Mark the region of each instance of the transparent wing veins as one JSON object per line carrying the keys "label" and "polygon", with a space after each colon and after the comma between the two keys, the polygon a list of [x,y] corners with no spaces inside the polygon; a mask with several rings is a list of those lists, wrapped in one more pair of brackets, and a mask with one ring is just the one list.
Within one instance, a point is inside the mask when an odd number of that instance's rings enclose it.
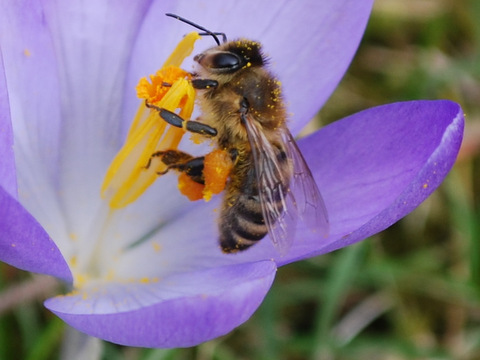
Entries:
{"label": "transparent wing veins", "polygon": [[285,127],[281,132],[284,142],[287,155],[293,161],[293,173],[290,182],[290,188],[292,193],[296,200],[299,215],[302,220],[311,230],[316,232],[325,239],[328,235],[329,229],[329,223],[327,210],[322,196],[307,164],[292,135]]}
{"label": "transparent wing veins", "polygon": [[[310,228],[324,236],[328,233],[328,221],[326,209],[321,195],[310,171],[292,136],[287,128],[280,128],[283,149],[278,148],[269,141],[250,115],[242,115],[247,132],[252,151],[262,212],[272,241],[274,245],[282,255],[288,251],[294,241],[298,217]],[[290,163],[284,166],[290,166],[290,171],[283,171],[279,158],[285,155]]]}

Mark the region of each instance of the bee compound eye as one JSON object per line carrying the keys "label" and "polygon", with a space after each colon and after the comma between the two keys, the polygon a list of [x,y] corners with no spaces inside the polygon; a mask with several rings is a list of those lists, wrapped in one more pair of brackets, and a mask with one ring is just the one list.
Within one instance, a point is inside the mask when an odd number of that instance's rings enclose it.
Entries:
{"label": "bee compound eye", "polygon": [[239,59],[238,58],[235,54],[227,53],[220,53],[216,55],[215,55],[213,59],[213,67],[220,68],[233,68],[238,67],[239,63]]}
{"label": "bee compound eye", "polygon": [[225,71],[236,70],[240,68],[242,62],[240,58],[235,54],[227,52],[221,52],[211,56],[209,63],[207,66],[213,69],[223,70]]}

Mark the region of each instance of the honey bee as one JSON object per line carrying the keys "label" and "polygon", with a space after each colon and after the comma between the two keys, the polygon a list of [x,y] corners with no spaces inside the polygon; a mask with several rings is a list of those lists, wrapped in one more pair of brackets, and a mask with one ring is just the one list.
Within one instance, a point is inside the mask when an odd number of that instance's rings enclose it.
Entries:
{"label": "honey bee", "polygon": [[[227,41],[224,33],[215,33],[176,15],[166,14],[204,31],[199,34],[212,36],[217,45],[195,56],[194,60],[197,64],[196,72],[192,73],[192,83],[197,92],[198,103],[201,109],[201,115],[198,121],[186,121],[174,113],[149,104],[168,123],[211,138],[219,148],[225,150],[231,157],[233,164],[225,190],[219,218],[219,242],[223,252],[232,253],[247,249],[261,240],[268,234],[275,247],[283,254],[291,247],[298,219],[318,233],[319,238],[326,236],[328,229],[327,212],[321,195],[310,170],[287,127],[286,108],[282,98],[280,83],[266,68],[267,62],[260,43],[246,39]],[[160,158],[168,168],[184,172],[196,182],[203,183],[204,157],[195,157],[177,150],[167,150],[151,155]],[[217,38],[223,36],[223,44]]]}

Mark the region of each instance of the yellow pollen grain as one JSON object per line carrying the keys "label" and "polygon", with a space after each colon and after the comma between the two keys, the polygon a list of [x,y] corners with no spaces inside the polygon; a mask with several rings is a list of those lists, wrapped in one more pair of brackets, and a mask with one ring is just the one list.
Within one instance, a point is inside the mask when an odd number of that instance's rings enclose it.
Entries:
{"label": "yellow pollen grain", "polygon": [[76,274],[74,277],[74,287],[77,289],[79,289],[83,287],[88,281],[88,276],[86,275],[80,274]]}
{"label": "yellow pollen grain", "polygon": [[209,202],[211,199],[213,195],[212,191],[208,190],[204,190],[203,193],[203,198],[205,202]]}
{"label": "yellow pollen grain", "polygon": [[71,256],[70,261],[70,266],[72,267],[76,267],[77,265],[77,258],[74,254],[74,256]]}
{"label": "yellow pollen grain", "polygon": [[155,252],[160,252],[162,247],[161,246],[158,242],[154,242],[153,241],[152,246]]}
{"label": "yellow pollen grain", "polygon": [[423,185],[424,190],[425,189],[428,188],[428,184],[426,183],[424,184]]}
{"label": "yellow pollen grain", "polygon": [[111,281],[115,279],[115,273],[113,269],[110,269],[107,274],[106,276],[106,280],[109,281]]}
{"label": "yellow pollen grain", "polygon": [[79,291],[75,289],[70,292],[64,295],[60,295],[58,296],[71,297],[76,296],[81,293],[79,292],[81,291]]}
{"label": "yellow pollen grain", "polygon": [[23,52],[23,53],[26,57],[30,57],[32,55],[29,49],[25,48]]}
{"label": "yellow pollen grain", "polygon": [[204,142],[205,141],[205,137],[197,133],[192,133],[191,137],[190,135],[190,140],[195,144],[200,144]]}
{"label": "yellow pollen grain", "polygon": [[70,239],[70,240],[74,241],[78,240],[78,238],[77,234],[72,232],[73,233],[69,233],[68,235]]}

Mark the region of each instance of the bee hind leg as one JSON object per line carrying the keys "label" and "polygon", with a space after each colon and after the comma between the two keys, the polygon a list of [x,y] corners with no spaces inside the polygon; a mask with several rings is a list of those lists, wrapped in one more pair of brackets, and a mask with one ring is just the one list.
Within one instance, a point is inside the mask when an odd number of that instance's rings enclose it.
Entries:
{"label": "bee hind leg", "polygon": [[187,175],[194,181],[201,184],[204,184],[204,178],[203,174],[204,164],[204,157],[193,157],[192,155],[176,150],[168,150],[164,151],[159,151],[152,154],[146,166],[147,170],[150,166],[153,158],[160,157],[160,160],[167,166],[166,170],[156,173],[159,175],[164,175],[170,170],[174,170],[185,173]]}
{"label": "bee hind leg", "polygon": [[160,107],[151,104],[146,101],[145,103],[146,107],[156,110],[161,118],[171,125],[180,128],[182,128],[193,133],[197,133],[209,137],[215,137],[217,134],[217,130],[207,125],[197,121],[185,120],[181,117],[175,113]]}

